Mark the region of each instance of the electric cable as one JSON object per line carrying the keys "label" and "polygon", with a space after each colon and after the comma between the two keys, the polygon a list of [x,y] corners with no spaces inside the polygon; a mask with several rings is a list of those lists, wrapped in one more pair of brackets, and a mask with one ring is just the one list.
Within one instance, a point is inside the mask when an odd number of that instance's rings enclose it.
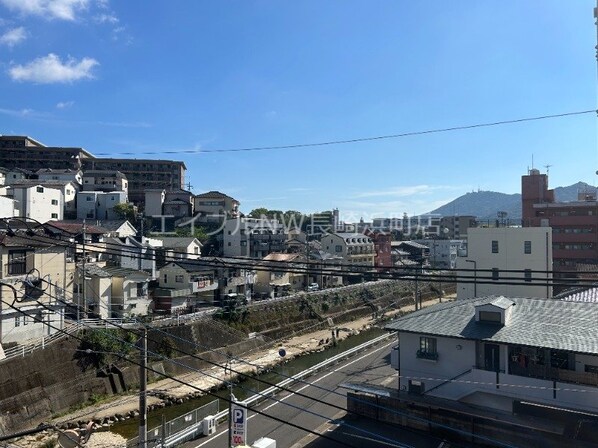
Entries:
{"label": "electric cable", "polygon": [[503,125],[537,121],[548,119],[568,117],[588,114],[598,112],[594,109],[589,110],[585,110],[521,118],[491,122],[424,130],[367,137],[319,142],[282,145],[220,149],[201,149],[179,150],[168,150],[152,151],[130,152],[96,153],[100,156],[121,155],[135,155],[142,154],[147,155],[170,154],[190,154],[213,153],[240,152],[297,149],[311,147],[317,147],[348,144],[393,139],[431,134],[442,133]]}

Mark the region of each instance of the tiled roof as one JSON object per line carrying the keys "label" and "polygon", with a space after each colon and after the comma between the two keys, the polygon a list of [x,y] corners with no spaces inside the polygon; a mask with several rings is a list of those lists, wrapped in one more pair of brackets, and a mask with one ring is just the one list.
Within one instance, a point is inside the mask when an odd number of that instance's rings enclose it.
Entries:
{"label": "tiled roof", "polygon": [[560,300],[571,302],[585,302],[598,304],[598,288],[590,288],[573,292],[565,296],[560,298]]}
{"label": "tiled roof", "polygon": [[103,271],[114,277],[131,277],[135,276],[140,277],[144,277],[148,279],[148,281],[151,276],[147,272],[143,271],[126,268],[115,266],[107,266],[102,268]]}
{"label": "tiled roof", "polygon": [[235,199],[225,194],[218,191],[208,191],[210,192],[200,194],[195,196],[195,198],[208,199],[225,199],[227,198],[236,201]]}
{"label": "tiled roof", "polygon": [[186,271],[190,273],[199,272],[214,272],[215,267],[208,264],[200,259],[198,260],[176,261],[172,262]]}
{"label": "tiled roof", "polygon": [[[44,225],[56,228],[65,232],[72,234],[77,234],[82,233],[83,229],[83,222],[63,221],[49,221]],[[109,230],[100,226],[86,224],[86,233],[91,234],[104,234],[109,233]]]}
{"label": "tiled roof", "polygon": [[514,305],[509,323],[505,326],[475,321],[475,306],[489,303],[489,298],[461,300],[436,305],[410,314],[393,321],[384,328],[388,330],[474,340],[539,347],[589,354],[598,354],[598,336],[596,329],[598,318],[598,306],[593,303],[570,302],[548,299],[510,298]]}
{"label": "tiled roof", "polygon": [[[101,227],[111,231],[115,231],[119,229],[122,226],[129,222],[127,221],[129,220],[104,220],[100,221],[101,225]],[[130,222],[128,223],[132,226]]]}

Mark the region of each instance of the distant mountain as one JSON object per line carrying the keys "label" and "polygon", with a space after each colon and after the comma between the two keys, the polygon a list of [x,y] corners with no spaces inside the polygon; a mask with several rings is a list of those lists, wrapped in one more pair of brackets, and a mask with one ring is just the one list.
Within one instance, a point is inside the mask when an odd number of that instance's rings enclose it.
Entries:
{"label": "distant mountain", "polygon": [[521,219],[521,194],[508,194],[490,191],[479,191],[477,192],[469,192],[434,210],[430,213],[446,216],[461,215],[470,215],[478,217],[480,219],[496,219],[498,211],[506,211],[508,219]]}
{"label": "distant mountain", "polygon": [[[507,212],[507,219],[516,220],[521,220],[521,194],[508,194],[490,191],[479,191],[467,193],[440,207],[430,212],[433,214],[440,214],[444,216],[463,215],[470,215],[475,216],[482,220],[491,219],[497,219],[497,211],[502,211]],[[560,202],[574,201],[578,199],[578,191],[589,191],[596,192],[595,188],[583,182],[579,182],[569,186],[555,188],[555,199]]]}

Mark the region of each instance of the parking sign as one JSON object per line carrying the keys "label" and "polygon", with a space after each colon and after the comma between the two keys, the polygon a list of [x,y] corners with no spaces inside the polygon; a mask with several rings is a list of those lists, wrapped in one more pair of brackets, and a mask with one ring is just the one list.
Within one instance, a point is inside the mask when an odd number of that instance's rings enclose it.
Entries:
{"label": "parking sign", "polygon": [[244,402],[232,402],[232,415],[229,417],[232,419],[231,432],[230,436],[231,440],[231,446],[246,445],[247,423],[247,410]]}

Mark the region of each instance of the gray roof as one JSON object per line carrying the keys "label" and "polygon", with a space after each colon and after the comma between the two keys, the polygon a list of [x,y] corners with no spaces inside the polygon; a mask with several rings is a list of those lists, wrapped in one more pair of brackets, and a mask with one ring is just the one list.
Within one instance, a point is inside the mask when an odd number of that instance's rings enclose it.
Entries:
{"label": "gray roof", "polygon": [[484,302],[479,304],[489,304],[497,307],[502,309],[506,309],[514,305],[514,302],[510,299],[501,296],[499,297],[490,298]]}
{"label": "gray roof", "polygon": [[125,219],[120,219],[122,220],[100,220],[101,225],[102,227],[111,231],[116,231],[127,222],[134,228],[134,227],[129,221]]}
{"label": "gray roof", "polygon": [[564,301],[581,302],[598,303],[598,288],[594,287],[593,288],[581,289],[571,292],[558,298]]}
{"label": "gray roof", "polygon": [[475,306],[490,303],[496,298],[460,300],[436,305],[404,316],[385,326],[387,330],[473,340],[488,341],[499,343],[548,348],[580,353],[598,354],[598,335],[596,328],[598,321],[598,306],[593,303],[571,302],[548,299],[510,298],[514,305],[509,323],[505,326],[475,321]]}

